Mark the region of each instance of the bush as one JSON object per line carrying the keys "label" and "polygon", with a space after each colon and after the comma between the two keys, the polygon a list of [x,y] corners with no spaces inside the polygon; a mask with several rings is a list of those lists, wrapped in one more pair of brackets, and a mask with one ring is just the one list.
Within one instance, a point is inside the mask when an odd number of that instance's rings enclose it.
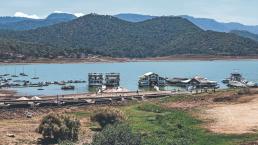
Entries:
{"label": "bush", "polygon": [[123,124],[119,123],[114,125],[109,125],[102,130],[101,132],[96,134],[93,138],[93,140],[92,145],[140,145],[141,141],[141,139],[140,135],[134,134],[133,134],[131,129],[127,124]]}
{"label": "bush", "polygon": [[123,112],[117,109],[108,107],[104,107],[106,108],[102,108],[95,112],[91,117],[91,121],[96,122],[100,125],[102,129],[106,126],[109,125],[113,125],[113,124],[122,122],[127,119],[126,118],[126,117]]}
{"label": "bush", "polygon": [[42,119],[42,120],[37,130],[38,133],[42,134],[44,140],[52,140],[56,141],[63,140],[75,141],[78,140],[79,129],[80,127],[80,122],[76,119],[72,118],[68,116],[58,115],[51,114],[46,116]]}

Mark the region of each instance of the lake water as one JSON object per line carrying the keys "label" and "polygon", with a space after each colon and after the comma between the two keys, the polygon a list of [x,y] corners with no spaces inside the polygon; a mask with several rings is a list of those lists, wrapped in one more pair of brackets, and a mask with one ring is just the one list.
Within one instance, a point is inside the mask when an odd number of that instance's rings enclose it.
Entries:
{"label": "lake water", "polygon": [[[121,86],[135,92],[138,88],[137,84],[139,76],[147,72],[154,72],[160,74],[160,76],[169,77],[193,77],[197,75],[205,77],[211,80],[215,80],[219,82],[221,86],[224,87],[220,82],[225,78],[229,76],[232,71],[237,70],[244,75],[246,79],[251,81],[258,82],[258,60],[239,60],[235,61],[221,60],[218,61],[177,61],[155,62],[137,62],[115,63],[98,63],[90,64],[86,63],[66,64],[40,64],[18,65],[0,65],[0,74],[6,74],[4,73],[14,74],[18,74],[24,71],[30,77],[21,77],[16,79],[26,79],[30,80],[30,78],[36,75],[41,78],[38,80],[32,80],[32,82],[47,81],[77,80],[88,80],[88,76],[87,76],[89,72],[117,72],[121,74]],[[82,84],[75,84],[76,89],[73,91],[62,91],[58,85],[53,85],[43,88],[46,90],[39,91],[38,88],[19,88],[15,89],[19,94],[26,95],[55,95],[68,94],[88,92],[88,87],[86,82]]]}

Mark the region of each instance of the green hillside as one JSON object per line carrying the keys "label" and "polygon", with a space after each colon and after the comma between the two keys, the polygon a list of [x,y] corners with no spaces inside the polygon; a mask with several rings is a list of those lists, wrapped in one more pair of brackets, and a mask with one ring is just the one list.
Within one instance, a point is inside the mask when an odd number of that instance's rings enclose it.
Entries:
{"label": "green hillside", "polygon": [[[92,14],[79,18],[70,22],[58,24],[52,26],[26,31],[0,31],[0,37],[7,39],[11,39],[54,47],[53,54],[54,56],[68,54],[72,52],[78,54],[82,53],[89,54],[94,54],[117,57],[149,57],[164,56],[180,54],[205,55],[254,55],[258,54],[258,42],[232,34],[222,33],[210,31],[204,31],[187,20],[180,17],[160,17],[142,22],[135,23],[127,22],[111,16],[107,16]],[[41,49],[36,47],[33,49]]]}

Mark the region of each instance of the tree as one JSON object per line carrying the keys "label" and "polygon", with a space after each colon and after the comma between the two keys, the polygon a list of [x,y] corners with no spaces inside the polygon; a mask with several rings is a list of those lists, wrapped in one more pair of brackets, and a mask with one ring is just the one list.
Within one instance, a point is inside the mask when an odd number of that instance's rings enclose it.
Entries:
{"label": "tree", "polygon": [[140,145],[141,141],[141,139],[140,135],[136,134],[133,133],[130,127],[126,124],[116,123],[118,124],[110,125],[109,125],[103,129],[100,133],[98,133],[93,137],[93,141],[91,145]]}
{"label": "tree", "polygon": [[42,134],[43,138],[43,139],[48,140],[55,140],[53,141],[66,140],[74,141],[78,140],[79,129],[80,127],[80,122],[76,119],[69,116],[59,115],[52,114],[45,116],[42,120],[38,128],[37,132]]}

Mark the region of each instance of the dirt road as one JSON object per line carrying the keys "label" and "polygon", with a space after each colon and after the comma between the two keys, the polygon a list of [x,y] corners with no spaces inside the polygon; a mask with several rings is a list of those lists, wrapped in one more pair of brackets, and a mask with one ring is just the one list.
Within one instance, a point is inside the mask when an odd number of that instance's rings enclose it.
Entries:
{"label": "dirt road", "polygon": [[237,102],[233,103],[228,103],[216,104],[208,105],[207,107],[203,107],[203,109],[201,113],[201,118],[205,119],[208,123],[204,126],[214,132],[218,133],[233,134],[254,133],[258,130],[258,95],[253,95],[251,96],[247,96],[240,98]]}

